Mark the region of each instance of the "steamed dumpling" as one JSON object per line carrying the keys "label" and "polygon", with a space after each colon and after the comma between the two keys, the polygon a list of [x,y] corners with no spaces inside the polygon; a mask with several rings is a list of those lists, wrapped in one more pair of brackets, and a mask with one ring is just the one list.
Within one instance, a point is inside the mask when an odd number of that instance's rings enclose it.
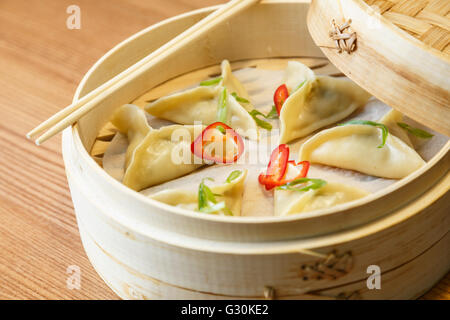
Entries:
{"label": "steamed dumpling", "polygon": [[138,144],[142,142],[149,131],[152,130],[147,121],[144,110],[141,109],[133,104],[125,104],[116,111],[113,116],[112,123],[117,129],[128,137],[128,147],[127,152],[125,158],[125,165],[128,166],[130,162],[133,152],[136,148]]}
{"label": "steamed dumpling", "polygon": [[[280,128],[281,132],[280,143],[287,143],[295,139],[303,137],[318,129],[344,119],[357,109],[365,105],[370,97],[368,93],[352,82],[347,80],[330,77],[319,76],[315,77],[312,71],[305,66],[294,68],[292,65],[288,70],[287,75],[291,75],[286,80],[290,94],[288,98],[284,103],[280,113]],[[302,65],[298,62],[294,62],[290,63]],[[303,83],[300,88],[297,87]],[[297,73],[293,72],[297,69]]]}
{"label": "steamed dumpling", "polygon": [[[194,157],[190,149],[191,142],[202,132],[204,127],[199,125],[195,126],[171,125],[157,130],[146,128],[144,123],[145,115],[137,106],[125,105],[120,108],[113,116],[112,122],[118,129],[122,133],[127,135],[129,141],[123,184],[134,190],[139,191],[145,188],[182,176],[191,172],[203,165],[198,160],[194,161]],[[143,134],[147,131],[146,135]]]}
{"label": "steamed dumpling", "polygon": [[[247,170],[243,170],[238,177],[231,181],[210,186],[211,191],[216,195],[216,198],[218,202],[224,201],[227,208],[231,210],[233,216],[240,216],[241,212],[242,197],[244,189],[244,184],[247,174]],[[198,190],[168,189],[170,190],[163,190],[149,196],[151,198],[162,202],[171,205],[195,211],[199,211],[198,206]],[[224,214],[222,211],[218,214]]]}
{"label": "steamed dumpling", "polygon": [[240,134],[254,140],[258,140],[258,127],[256,123],[245,108],[232,95],[235,91],[239,97],[248,98],[248,95],[242,85],[231,73],[228,61],[224,61],[222,65],[223,71],[223,78],[219,85],[213,86],[201,86],[161,98],[152,103],[148,104],[145,108],[147,112],[156,117],[182,124],[195,124],[199,122],[204,125],[208,125],[218,121],[218,112],[220,96],[225,88],[227,93],[226,101],[227,111],[226,123]]}
{"label": "steamed dumpling", "polygon": [[[225,87],[230,94],[235,93],[240,97],[250,101],[250,96],[242,84],[232,73],[231,66],[228,60],[223,60],[221,65],[222,73],[221,75],[222,79],[220,83],[221,86]],[[254,108],[251,102],[247,103],[241,102],[239,103],[248,111],[252,111]]]}
{"label": "steamed dumpling", "polygon": [[[217,115],[218,113],[219,97],[223,89],[220,85],[215,87],[199,87],[164,97],[146,106],[146,111],[154,116],[182,124],[193,124],[199,122],[205,125],[208,125],[218,121]],[[227,93],[227,106],[228,110],[226,123],[240,134],[254,140],[258,140],[258,128],[254,120],[250,115],[237,101],[233,96]]]}
{"label": "steamed dumpling", "polygon": [[356,200],[368,195],[368,193],[360,189],[339,183],[329,182],[326,185],[316,190],[309,190],[304,192],[285,190],[276,190],[274,194],[275,210],[275,216],[282,216],[328,208],[347,202]]}
{"label": "steamed dumpling", "polygon": [[[156,130],[150,131],[142,142],[135,149],[132,160],[126,170],[123,182],[126,186],[138,191],[160,183],[174,179],[189,173],[204,165],[195,160],[190,148],[191,144],[202,131],[204,127],[200,125],[191,126],[173,125]],[[184,137],[181,139],[173,139],[174,136]]]}
{"label": "steamed dumpling", "polygon": [[394,109],[393,109],[387,113],[386,114],[386,115],[381,118],[379,122],[380,123],[384,124],[388,129],[391,134],[399,138],[411,147],[413,147],[413,145],[409,137],[407,132],[400,127],[399,127],[397,123],[402,122],[404,122],[403,118],[404,118],[403,114],[398,111]]}
{"label": "steamed dumpling", "polygon": [[[299,191],[283,190],[275,189],[274,194],[274,212],[275,216],[283,216],[316,210],[329,208],[340,204],[358,199],[368,195],[368,193],[360,189],[334,182],[329,182],[324,186],[315,190],[309,190],[303,192]],[[295,166],[289,163],[286,174],[286,179],[293,179],[300,174],[300,170]]]}
{"label": "steamed dumpling", "polygon": [[152,128],[149,125],[146,118],[145,112],[137,106],[130,104],[126,104],[119,108],[114,114],[112,119],[112,123],[119,131],[127,136],[129,144],[128,148],[127,148],[125,164],[127,168],[129,164],[132,157],[133,152],[139,144],[143,141],[145,137]]}
{"label": "steamed dumpling", "polygon": [[306,80],[313,81],[316,77],[313,71],[305,65],[299,62],[295,61],[289,61],[286,68],[283,83],[287,86],[289,94],[293,93],[295,89]]}
{"label": "steamed dumpling", "polygon": [[324,130],[307,140],[302,146],[299,153],[299,159],[336,167],[358,171],[366,174],[385,178],[400,179],[408,175],[423,166],[425,163],[417,152],[401,140],[391,134],[388,134],[385,146],[381,148],[378,148],[382,140],[382,135],[381,130],[373,126],[365,125],[346,125]]}

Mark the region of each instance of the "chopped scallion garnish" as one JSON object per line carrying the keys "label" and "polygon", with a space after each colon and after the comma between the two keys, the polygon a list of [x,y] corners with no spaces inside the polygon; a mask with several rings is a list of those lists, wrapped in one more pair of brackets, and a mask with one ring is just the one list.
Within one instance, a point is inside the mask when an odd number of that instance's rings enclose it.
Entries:
{"label": "chopped scallion garnish", "polygon": [[230,94],[239,102],[244,103],[250,103],[250,101],[237,95],[237,94],[238,93],[234,92]]}
{"label": "chopped scallion garnish", "polygon": [[242,173],[242,171],[238,170],[236,170],[230,173],[230,174],[226,180],[227,183],[229,183],[238,178]]}
{"label": "chopped scallion garnish", "polygon": [[265,117],[267,119],[274,119],[279,118],[277,110],[275,105],[272,105],[272,109],[271,110]]}
{"label": "chopped scallion garnish", "polygon": [[219,78],[215,78],[213,79],[207,80],[200,82],[200,86],[210,86],[218,84],[222,79],[222,77],[217,77]]}
{"label": "chopped scallion garnish", "polygon": [[[326,185],[328,183],[325,181],[320,179],[300,178],[287,183],[281,186],[277,187],[277,189],[282,190],[286,190],[304,192],[311,190],[316,190]],[[300,185],[304,185],[300,187],[297,186]]]}
{"label": "chopped scallion garnish", "polygon": [[202,209],[198,209],[202,212],[207,213],[216,213],[226,208],[225,202],[223,201],[218,203],[207,205],[209,206],[202,207]]}
{"label": "chopped scallion garnish", "polygon": [[270,131],[272,129],[272,125],[270,123],[259,118],[257,117],[260,116],[266,118],[266,116],[258,110],[255,109],[249,112],[249,113],[252,117],[258,126],[262,127],[262,128]]}
{"label": "chopped scallion garnish", "polygon": [[226,134],[226,130],[221,126],[220,125],[215,128],[221,132],[221,133],[225,135]]}
{"label": "chopped scallion garnish", "polygon": [[226,207],[225,201],[218,202],[215,197],[221,195],[214,194],[210,188],[205,184],[205,180],[215,181],[211,178],[206,178],[202,180],[199,186],[198,193],[198,207],[199,211],[206,213],[217,213],[221,211],[226,215],[233,215],[230,209]]}
{"label": "chopped scallion garnish", "polygon": [[307,80],[305,80],[297,86],[293,92],[294,92],[298,90],[305,84]]}
{"label": "chopped scallion garnish", "polygon": [[347,125],[355,124],[360,125],[368,125],[380,128],[382,131],[382,143],[377,147],[379,148],[383,148],[386,143],[387,137],[389,133],[388,128],[383,124],[371,121],[365,120],[351,120],[351,121],[341,124],[339,124],[340,126]]}
{"label": "chopped scallion garnish", "polygon": [[225,206],[222,210],[223,213],[228,216],[233,216],[233,214],[231,210],[227,207]]}
{"label": "chopped scallion garnish", "polygon": [[218,120],[219,122],[226,123],[227,121],[227,110],[228,112],[227,103],[227,92],[226,88],[223,88],[222,92],[220,94],[218,104],[218,115],[217,113]]}
{"label": "chopped scallion garnish", "polygon": [[418,128],[415,128],[405,123],[402,123],[400,122],[396,124],[403,129],[416,136],[423,139],[429,139],[433,137],[434,135],[428,132]]}

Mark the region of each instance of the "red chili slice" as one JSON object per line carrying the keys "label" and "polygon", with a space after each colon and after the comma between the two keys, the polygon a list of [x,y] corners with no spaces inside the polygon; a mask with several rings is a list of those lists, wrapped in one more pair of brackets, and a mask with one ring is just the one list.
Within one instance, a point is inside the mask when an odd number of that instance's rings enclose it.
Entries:
{"label": "red chili slice", "polygon": [[259,182],[265,186],[266,190],[270,190],[277,186],[278,182],[282,180],[286,172],[289,156],[289,147],[285,144],[281,144],[272,152],[269,164],[267,170],[266,174],[260,174],[259,178]]}
{"label": "red chili slice", "polygon": [[[267,174],[260,174],[258,178],[260,184],[265,186],[266,190],[270,190],[275,187],[280,186],[297,179],[306,177],[308,173],[310,166],[310,161],[303,161],[296,164],[294,160],[287,160],[289,156],[289,148],[287,145],[283,144],[273,151],[267,170]],[[288,163],[297,166],[302,165],[302,169],[298,176],[292,179],[284,179],[287,172]]]}
{"label": "red chili slice", "polygon": [[[308,172],[310,167],[310,162],[308,161],[303,161],[298,163],[297,162],[296,166],[302,165],[302,169],[298,176],[294,177],[296,178],[289,179],[287,180],[283,179],[278,182],[277,186],[280,186],[290,182],[298,179],[307,177]],[[291,160],[288,162],[290,163],[294,162],[293,163],[295,166],[295,161]]]}
{"label": "red chili slice", "polygon": [[[191,147],[191,152],[198,157],[205,160],[213,161],[217,163],[232,163],[237,161],[242,154],[244,150],[244,144],[243,140],[240,135],[235,132],[232,128],[225,124],[221,122],[215,122],[205,128],[199,136],[192,142]],[[215,136],[211,134],[217,129],[222,133],[223,137],[223,141],[225,144],[227,139],[233,139],[233,140],[237,146],[238,151],[234,155],[232,158],[226,158],[226,153],[220,157],[220,155],[215,155],[207,154],[204,149],[205,145],[215,140]],[[224,129],[220,131],[220,127]]]}
{"label": "red chili slice", "polygon": [[280,115],[281,110],[284,103],[289,96],[289,94],[287,86],[284,84],[283,84],[277,88],[274,94],[274,103],[277,110],[278,115]]}
{"label": "red chili slice", "polygon": [[296,164],[298,165],[302,165],[302,169],[298,177],[295,178],[295,179],[307,177],[308,172],[310,167],[310,162],[308,161],[302,161]]}

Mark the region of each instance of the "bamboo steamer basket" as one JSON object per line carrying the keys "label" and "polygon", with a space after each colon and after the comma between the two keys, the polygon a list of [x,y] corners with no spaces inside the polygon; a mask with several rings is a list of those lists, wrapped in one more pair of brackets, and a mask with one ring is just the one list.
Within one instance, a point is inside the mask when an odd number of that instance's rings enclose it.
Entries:
{"label": "bamboo steamer basket", "polygon": [[[308,16],[309,31],[317,44],[322,46],[324,52],[331,62],[350,78],[382,101],[412,118],[450,137],[450,0],[313,0]],[[330,23],[333,19],[337,22],[352,19],[351,27],[357,32],[357,49],[355,54],[342,54],[324,44],[324,39],[329,38]],[[333,45],[330,40],[327,45]]]}
{"label": "bamboo steamer basket", "polygon": [[[423,168],[384,190],[357,201],[314,213],[283,217],[222,217],[191,212],[154,201],[125,187],[107,174],[90,155],[91,150],[111,139],[112,133],[103,131],[116,107],[135,99],[150,89],[171,79],[219,64],[224,58],[240,63],[258,64],[293,57],[306,57],[319,60],[333,69],[309,35],[306,23],[309,1],[264,1],[216,29],[206,37],[184,48],[175,56],[168,58],[162,66],[157,66],[114,94],[63,134],[63,155],[81,237],[86,252],[93,266],[108,285],[123,299],[303,299],[371,299],[416,298],[425,292],[449,270],[450,264],[450,205],[449,142]],[[214,10],[207,7],[169,19],[148,28],[124,41],[101,58],[86,75],[78,87],[74,100],[79,98],[114,76]],[[374,264],[381,268],[381,290],[369,290],[366,283],[367,267]]]}

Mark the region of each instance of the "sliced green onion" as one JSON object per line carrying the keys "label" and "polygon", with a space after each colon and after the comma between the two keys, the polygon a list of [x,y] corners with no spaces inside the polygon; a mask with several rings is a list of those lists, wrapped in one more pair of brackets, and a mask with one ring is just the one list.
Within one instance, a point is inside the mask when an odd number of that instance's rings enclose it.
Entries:
{"label": "sliced green onion", "polygon": [[221,93],[219,97],[218,106],[218,115],[217,113],[218,121],[221,122],[226,123],[227,121],[227,96],[227,92],[226,88],[224,88]]}
{"label": "sliced green onion", "polygon": [[383,124],[371,121],[363,120],[351,120],[351,121],[341,124],[339,124],[340,126],[354,124],[364,125],[368,125],[380,128],[382,131],[382,143],[376,148],[383,148],[386,143],[387,137],[389,132],[387,127]]}
{"label": "sliced green onion", "polygon": [[222,79],[222,77],[217,77],[219,78],[215,78],[213,79],[207,80],[200,82],[200,86],[210,86],[218,84]]}
{"label": "sliced green onion", "polygon": [[397,125],[408,132],[420,138],[425,139],[429,139],[433,137],[434,135],[426,131],[422,130],[418,128],[415,128],[405,123],[398,122]]}
{"label": "sliced green onion", "polygon": [[221,132],[221,133],[225,135],[226,134],[226,130],[222,127],[224,126],[220,126],[220,125],[215,128]]}
{"label": "sliced green onion", "polygon": [[[282,190],[287,190],[294,191],[305,192],[309,190],[316,190],[326,185],[328,183],[325,181],[320,179],[300,178],[287,183],[281,186],[277,187],[277,189]],[[309,184],[307,185],[302,187],[298,187],[296,186],[300,184]]]}
{"label": "sliced green onion", "polygon": [[[222,210],[223,213],[228,216],[233,216],[233,214],[231,210],[227,207],[225,206]],[[225,203],[224,201],[223,203]]]}
{"label": "sliced green onion", "polygon": [[297,91],[298,90],[305,84],[307,80],[304,80],[303,82],[299,84],[293,92]]}
{"label": "sliced green onion", "polygon": [[216,213],[226,208],[225,202],[223,201],[215,204],[211,204],[208,206],[207,207],[203,207],[200,211],[206,213]]}
{"label": "sliced green onion", "polygon": [[262,128],[270,131],[272,129],[272,125],[270,123],[259,118],[257,117],[260,116],[266,118],[266,116],[258,110],[255,109],[249,112],[249,113],[252,117],[258,126],[262,127]]}
{"label": "sliced green onion", "polygon": [[236,170],[230,173],[230,174],[226,180],[227,183],[229,183],[238,178],[242,173],[242,171],[238,170]]}
{"label": "sliced green onion", "polygon": [[199,186],[198,193],[198,207],[199,211],[206,213],[217,213],[221,211],[226,215],[233,215],[230,209],[226,207],[225,201],[217,202],[216,197],[221,195],[214,194],[210,188],[203,181],[207,180],[215,181],[211,178],[206,178],[202,180]]}
{"label": "sliced green onion", "polygon": [[237,94],[238,93],[234,92],[230,94],[239,102],[244,103],[250,103],[250,101],[237,95]]}
{"label": "sliced green onion", "polygon": [[215,197],[213,193],[209,187],[203,182],[207,180],[215,181],[211,178],[206,178],[204,179],[203,179],[199,186],[198,195],[198,200],[199,210],[202,211],[206,208],[209,207],[209,203],[212,202],[212,203],[216,203]]}
{"label": "sliced green onion", "polygon": [[272,109],[271,110],[265,117],[267,119],[274,119],[279,118],[277,110],[275,105],[272,105]]}

